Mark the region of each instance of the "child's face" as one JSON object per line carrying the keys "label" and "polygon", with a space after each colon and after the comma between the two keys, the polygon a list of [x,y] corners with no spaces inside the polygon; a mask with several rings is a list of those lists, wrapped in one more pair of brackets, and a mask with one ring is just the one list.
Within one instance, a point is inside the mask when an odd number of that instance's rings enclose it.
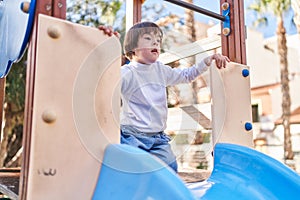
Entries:
{"label": "child's face", "polygon": [[150,64],[155,62],[158,58],[160,54],[161,37],[157,34],[154,34],[154,32],[149,32],[151,33],[146,33],[142,35],[138,38],[138,42],[137,47],[134,51],[133,60],[140,63],[145,64]]}

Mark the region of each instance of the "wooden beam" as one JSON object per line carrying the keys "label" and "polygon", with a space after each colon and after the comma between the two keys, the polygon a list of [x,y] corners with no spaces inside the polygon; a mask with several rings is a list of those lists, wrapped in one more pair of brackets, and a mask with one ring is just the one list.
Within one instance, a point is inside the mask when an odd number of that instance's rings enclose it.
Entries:
{"label": "wooden beam", "polygon": [[131,27],[136,23],[141,21],[142,15],[142,3],[145,1],[143,0],[126,0],[126,30],[129,30],[130,26]]}
{"label": "wooden beam", "polygon": [[133,0],[135,7],[134,5],[133,12],[133,23],[136,23],[141,21],[142,15],[142,6],[143,0]]}
{"label": "wooden beam", "polygon": [[20,169],[18,168],[3,168],[1,169],[0,170],[0,192],[9,198],[9,199],[16,200],[18,199],[19,179],[20,173]]}
{"label": "wooden beam", "polygon": [[242,0],[221,0],[220,2],[220,6],[221,8],[222,4],[226,2],[230,4],[230,17],[231,31],[230,35],[226,36],[222,34],[221,33],[222,47],[222,54],[227,56],[229,57],[231,61],[243,64],[246,64],[246,45],[245,47],[246,32],[244,18],[244,1]]}
{"label": "wooden beam", "polygon": [[52,8],[53,6],[52,16],[58,18],[62,19],[66,19],[66,0],[62,1],[63,0],[53,0]]}

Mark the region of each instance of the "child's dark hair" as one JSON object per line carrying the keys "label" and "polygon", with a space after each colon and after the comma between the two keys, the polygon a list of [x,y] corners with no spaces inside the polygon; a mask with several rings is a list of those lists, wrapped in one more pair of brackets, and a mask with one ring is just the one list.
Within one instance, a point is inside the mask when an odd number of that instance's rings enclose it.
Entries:
{"label": "child's dark hair", "polygon": [[126,34],[124,41],[124,52],[127,58],[132,59],[133,53],[134,55],[134,50],[137,46],[138,40],[138,38],[146,33],[150,33],[153,32],[154,34],[158,34],[162,40],[163,34],[163,33],[159,26],[152,22],[141,22],[132,26]]}

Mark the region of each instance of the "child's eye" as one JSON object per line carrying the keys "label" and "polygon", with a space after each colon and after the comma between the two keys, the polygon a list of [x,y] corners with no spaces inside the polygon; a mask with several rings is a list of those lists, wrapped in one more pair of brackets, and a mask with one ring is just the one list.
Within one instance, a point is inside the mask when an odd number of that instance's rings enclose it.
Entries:
{"label": "child's eye", "polygon": [[144,39],[148,40],[152,40],[151,39],[150,37],[144,37]]}

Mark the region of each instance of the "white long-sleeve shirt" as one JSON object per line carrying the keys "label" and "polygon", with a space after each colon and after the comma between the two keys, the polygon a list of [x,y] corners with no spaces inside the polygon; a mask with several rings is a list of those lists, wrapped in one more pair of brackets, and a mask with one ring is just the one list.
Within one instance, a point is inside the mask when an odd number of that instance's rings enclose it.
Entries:
{"label": "white long-sleeve shirt", "polygon": [[181,83],[188,83],[192,81],[201,74],[207,70],[208,66],[203,61],[191,67],[182,69],[183,68],[172,68],[158,61],[150,65],[146,64],[142,64],[135,62],[131,62],[128,64],[121,67],[121,75],[122,81],[121,90],[122,106],[120,119],[121,121],[121,125],[128,125],[133,127],[140,132],[149,133],[154,133],[164,131],[166,127],[168,109],[167,111],[167,96],[166,87],[169,86]]}

